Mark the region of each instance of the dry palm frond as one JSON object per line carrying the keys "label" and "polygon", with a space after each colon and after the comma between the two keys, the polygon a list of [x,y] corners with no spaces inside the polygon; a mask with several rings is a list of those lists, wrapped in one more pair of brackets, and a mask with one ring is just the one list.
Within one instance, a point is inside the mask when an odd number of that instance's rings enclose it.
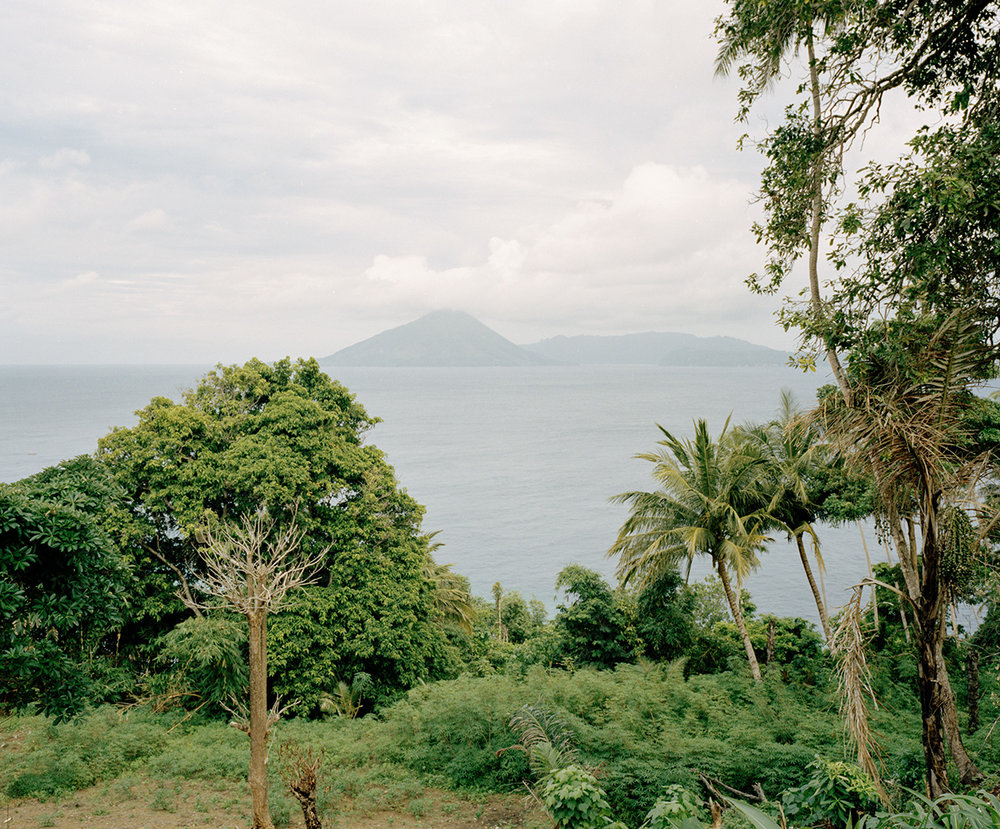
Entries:
{"label": "dry palm frond", "polygon": [[861,603],[862,585],[854,587],[852,598],[841,611],[841,619],[834,636],[840,695],[840,711],[848,738],[856,747],[859,766],[870,776],[883,803],[889,805],[889,799],[884,787],[879,770],[881,749],[870,726],[870,711],[873,706],[877,708],[877,701],[871,686],[871,677],[866,658],[866,637],[862,629],[863,612]]}
{"label": "dry palm frond", "polygon": [[964,484],[979,463],[964,457],[961,448],[962,436],[955,430],[970,399],[968,388],[982,381],[991,352],[978,339],[976,329],[955,313],[940,323],[926,342],[907,356],[906,363],[873,357],[864,359],[860,365],[866,380],[855,387],[853,405],[847,406],[835,395],[828,396],[813,415],[839,453],[874,476],[881,498],[898,504],[907,499],[917,506],[937,492]]}

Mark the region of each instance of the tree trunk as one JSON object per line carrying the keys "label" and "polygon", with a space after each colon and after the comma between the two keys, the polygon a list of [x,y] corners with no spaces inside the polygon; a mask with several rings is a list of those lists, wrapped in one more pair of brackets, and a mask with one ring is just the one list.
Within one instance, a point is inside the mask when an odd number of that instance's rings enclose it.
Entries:
{"label": "tree trunk", "polygon": [[831,654],[835,653],[835,648],[832,631],[826,607],[814,577],[805,549],[801,533],[795,536],[799,554],[804,571],[815,601],[826,641]]}
{"label": "tree trunk", "polygon": [[[919,595],[914,597],[915,619],[914,631],[918,650],[918,688],[922,717],[922,739],[925,757],[927,793],[932,800],[950,791],[946,767],[945,732],[943,718],[945,700],[940,680],[942,643],[945,635],[944,622],[944,597],[940,575],[940,550],[938,545],[936,516],[938,495],[930,492],[930,487],[925,485],[924,491],[928,493],[922,506],[923,545],[921,559],[922,568],[919,572]],[[911,558],[915,558],[915,534],[912,520],[908,519]],[[916,570],[915,559],[912,564]]]}
{"label": "tree trunk", "polygon": [[[810,288],[810,298],[814,316],[817,320],[821,319],[823,313],[818,274],[818,262],[823,213],[823,197],[824,155],[817,155],[812,159],[811,182],[812,195],[811,204],[811,221],[809,241],[808,275]],[[810,86],[813,110],[813,134],[819,146],[823,126],[819,79],[811,28],[806,37],[810,75]],[[852,401],[852,392],[836,351],[830,347],[826,347],[826,356],[840,391],[849,406]]]}
{"label": "tree trunk", "polygon": [[761,682],[761,673],[751,640],[748,634],[738,600],[734,595],[724,563],[721,559],[717,559],[717,569],[736,625],[744,644],[752,676],[755,682]]}
{"label": "tree trunk", "polygon": [[965,748],[961,735],[955,697],[951,688],[940,640],[937,654],[938,666],[938,678],[943,705],[942,714],[949,750],[956,765],[960,780],[964,786],[971,787],[982,781],[984,776],[972,760]]}
{"label": "tree trunk", "polygon": [[945,739],[942,715],[942,697],[938,680],[938,666],[934,645],[934,635],[929,631],[922,631],[918,638],[918,686],[922,717],[922,742],[924,747],[927,796],[934,799],[950,791],[947,775],[946,764]]}
{"label": "tree trunk", "polygon": [[776,623],[772,617],[768,622],[766,657],[765,661],[769,669],[775,655]]}
{"label": "tree trunk", "polygon": [[313,776],[310,787],[307,781],[298,781],[290,786],[290,790],[299,802],[302,810],[305,829],[322,829],[322,824],[319,817],[316,801],[316,780]]}
{"label": "tree trunk", "polygon": [[980,693],[979,676],[979,651],[970,649],[966,661],[968,678],[966,703],[969,715],[968,731],[971,734],[978,730],[980,724],[979,717],[979,697]]}
{"label": "tree trunk", "polygon": [[267,700],[266,612],[262,610],[254,610],[247,615],[249,627],[249,661],[250,675],[249,726],[250,748],[249,783],[252,799],[253,829],[274,829],[269,812],[267,770],[267,743],[269,730]]}

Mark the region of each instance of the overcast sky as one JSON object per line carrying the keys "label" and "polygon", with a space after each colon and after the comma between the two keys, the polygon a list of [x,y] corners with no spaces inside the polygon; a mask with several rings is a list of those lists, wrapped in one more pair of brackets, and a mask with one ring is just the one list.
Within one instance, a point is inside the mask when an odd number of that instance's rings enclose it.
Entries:
{"label": "overcast sky", "polygon": [[749,231],[759,160],[753,151],[737,152],[736,81],[713,78],[713,20],[724,8],[717,0],[353,0],[243,0],[6,0],[0,13],[0,233],[0,363],[227,362],[328,353],[438,308],[464,309],[517,343],[560,334],[610,334],[652,330],[731,335],[782,348],[794,343],[772,321],[777,299],[750,296],[742,280],[763,261]]}

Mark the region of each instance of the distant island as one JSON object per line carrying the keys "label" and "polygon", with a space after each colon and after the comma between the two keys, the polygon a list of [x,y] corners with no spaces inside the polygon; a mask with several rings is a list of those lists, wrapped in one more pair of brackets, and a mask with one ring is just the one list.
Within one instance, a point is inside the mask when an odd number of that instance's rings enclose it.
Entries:
{"label": "distant island", "polygon": [[616,336],[558,336],[522,346],[513,343],[468,314],[460,311],[442,310],[430,313],[412,322],[383,332],[321,359],[320,364],[338,366],[430,367],[531,366],[586,364],[639,364],[700,367],[715,366],[723,367],[785,364],[788,353],[729,337],[698,337],[690,334],[649,332]]}

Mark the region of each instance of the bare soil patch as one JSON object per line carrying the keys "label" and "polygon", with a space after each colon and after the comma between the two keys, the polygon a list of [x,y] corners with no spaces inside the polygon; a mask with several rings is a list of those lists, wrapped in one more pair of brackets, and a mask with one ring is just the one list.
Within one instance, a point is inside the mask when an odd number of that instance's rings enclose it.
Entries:
{"label": "bare soil patch", "polygon": [[[220,788],[189,781],[182,784],[139,777],[116,780],[51,800],[28,800],[11,802],[0,807],[0,825],[5,829],[36,829],[40,827],[106,829],[179,829],[189,827],[215,827],[219,829],[247,829],[250,824],[250,796],[245,784]],[[372,809],[347,800],[335,804],[322,815],[324,827],[342,829],[545,829],[552,825],[542,808],[527,795],[498,795],[468,798],[450,792],[428,789],[405,802],[395,804],[393,809]],[[277,826],[299,829],[303,826],[301,813],[296,805],[294,810],[275,816]]]}

